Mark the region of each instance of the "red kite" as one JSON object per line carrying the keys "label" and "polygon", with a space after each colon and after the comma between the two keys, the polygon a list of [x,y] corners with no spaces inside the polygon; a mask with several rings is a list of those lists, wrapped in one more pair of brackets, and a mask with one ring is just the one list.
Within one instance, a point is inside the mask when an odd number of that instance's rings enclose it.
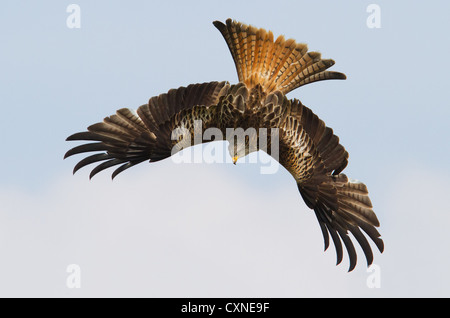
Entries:
{"label": "red kite", "polygon": [[[373,211],[367,188],[363,183],[351,180],[342,172],[348,163],[348,154],[333,131],[308,108],[296,99],[288,99],[285,94],[301,86],[318,81],[332,79],[346,79],[345,74],[326,70],[336,63],[330,59],[322,59],[320,53],[308,51],[307,46],[281,36],[274,40],[272,32],[250,26],[228,19],[225,24],[218,21],[213,22],[223,36],[234,60],[239,80],[238,84],[232,85],[227,82],[212,82],[181,87],[151,98],[148,103],[139,107],[136,112],[126,108],[118,110],[114,115],[105,118],[103,122],[88,127],[88,131],[71,135],[67,140],[86,140],[94,142],[78,146],[68,151],[64,157],[87,152],[97,152],[80,161],[74,168],[74,172],[91,163],[102,162],[91,171],[90,177],[107,168],[120,165],[113,173],[112,177],[137,164],[145,161],[154,162],[167,158],[188,145],[183,144],[182,140],[194,140],[195,121],[202,122],[202,131],[211,128],[219,129],[225,137],[227,128],[278,129],[278,148],[275,158],[290,172],[296,181],[300,193],[308,207],[314,210],[325,240],[325,250],[329,245],[329,233],[335,245],[338,265],[343,259],[342,240],[348,252],[350,263],[349,272],[355,268],[357,257],[349,232],[353,235],[362,248],[369,266],[373,262],[373,254],[366,235],[374,242],[381,253],[385,247],[377,229],[379,222]],[[265,145],[251,149],[250,142],[255,136],[248,135],[238,143],[228,137],[230,154],[234,162],[254,151],[261,150],[268,152],[273,142],[270,137]],[[178,128],[183,128],[175,139],[173,133]]]}

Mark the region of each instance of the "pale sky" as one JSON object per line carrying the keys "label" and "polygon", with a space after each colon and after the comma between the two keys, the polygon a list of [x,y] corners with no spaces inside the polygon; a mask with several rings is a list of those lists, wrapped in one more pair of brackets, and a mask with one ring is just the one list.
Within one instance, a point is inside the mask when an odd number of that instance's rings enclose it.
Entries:
{"label": "pale sky", "polygon": [[[450,44],[446,36],[450,4],[443,1],[420,2],[402,1],[258,1],[136,1],[132,3],[115,1],[3,1],[0,13],[0,94],[2,115],[0,119],[1,162],[0,167],[0,296],[53,297],[317,297],[450,297],[450,234],[447,228],[450,212],[445,201],[450,193],[448,84]],[[64,153],[76,144],[64,139],[126,106],[135,109],[152,97],[176,87],[215,80],[237,82],[233,61],[222,37],[212,24],[214,20],[225,21],[228,17],[293,38],[337,62],[332,69],[347,74],[347,81],[327,81],[306,86],[289,93],[312,109],[338,135],[351,156],[344,173],[367,184],[385,243],[385,253],[375,252],[375,264],[379,267],[380,288],[368,288],[364,256],[358,246],[359,262],[354,272],[347,274],[348,258],[336,268],[334,247],[323,253],[323,237],[313,212],[306,207],[290,174],[282,168],[275,174],[260,174],[260,164],[175,164],[171,159],[152,164],[144,163],[126,171],[112,182],[108,170],[89,181],[87,168],[72,176],[72,168],[82,156],[62,160]],[[68,29],[66,8],[74,2],[81,8],[81,29]],[[381,7],[381,28],[367,28],[367,8],[373,2]],[[66,268],[73,263],[80,267],[80,288],[68,288]]]}

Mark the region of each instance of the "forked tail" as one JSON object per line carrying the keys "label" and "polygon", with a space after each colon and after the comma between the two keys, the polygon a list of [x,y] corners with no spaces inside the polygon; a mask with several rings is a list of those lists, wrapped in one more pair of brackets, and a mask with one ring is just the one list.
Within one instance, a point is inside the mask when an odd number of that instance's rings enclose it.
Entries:
{"label": "forked tail", "polygon": [[213,24],[219,29],[226,41],[234,60],[240,82],[244,83],[250,88],[260,84],[265,92],[269,93],[278,90],[285,94],[301,86],[318,81],[330,79],[347,79],[343,73],[329,71],[325,71],[336,63],[330,59],[321,59],[321,54],[317,52],[309,52],[306,44],[297,43],[292,39],[285,40],[284,36],[280,36],[275,40],[272,32],[250,26],[228,19],[225,24],[219,21],[214,21]]}

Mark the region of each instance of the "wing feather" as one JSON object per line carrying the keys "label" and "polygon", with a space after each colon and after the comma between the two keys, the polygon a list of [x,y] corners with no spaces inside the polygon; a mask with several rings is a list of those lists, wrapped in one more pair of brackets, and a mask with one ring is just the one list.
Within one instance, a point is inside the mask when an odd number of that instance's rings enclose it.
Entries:
{"label": "wing feather", "polygon": [[74,173],[83,167],[95,162],[103,161],[91,171],[90,178],[110,167],[117,165],[122,165],[113,172],[113,178],[125,170],[144,161],[157,161],[170,156],[172,143],[171,136],[171,130],[167,129],[167,123],[172,121],[175,117],[180,118],[180,113],[199,108],[204,109],[217,104],[222,96],[227,94],[230,86],[226,81],[195,84],[170,90],[166,93],[150,98],[148,103],[139,107],[136,112],[126,108],[119,109],[114,115],[107,117],[101,122],[89,126],[87,131],[74,134],[68,137],[67,140],[84,141],[95,141],[91,143],[79,145],[67,151],[64,158],[77,154],[92,152],[100,152],[81,160],[74,168]]}
{"label": "wing feather", "polygon": [[[329,233],[335,246],[338,264],[342,261],[342,240],[347,251],[350,263],[349,271],[354,269],[357,261],[356,252],[349,234],[351,233],[361,247],[369,265],[373,262],[373,254],[371,246],[366,237],[361,230],[363,230],[381,252],[385,249],[379,233],[375,228],[379,226],[379,222],[373,210],[366,186],[359,182],[349,181],[347,177],[341,173],[348,161],[348,154],[339,142],[339,138],[310,110],[297,100],[292,100],[289,111],[281,125],[279,162],[295,177],[300,192],[305,202],[316,214],[324,239],[326,249],[329,244]],[[270,102],[274,101],[275,97],[270,97]],[[271,112],[271,107],[266,109]]]}

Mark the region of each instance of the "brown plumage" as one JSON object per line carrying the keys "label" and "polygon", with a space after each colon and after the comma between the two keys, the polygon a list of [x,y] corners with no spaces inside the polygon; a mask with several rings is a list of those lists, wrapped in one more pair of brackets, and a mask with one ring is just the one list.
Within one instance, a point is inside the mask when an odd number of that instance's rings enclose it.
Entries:
{"label": "brown plumage", "polygon": [[280,36],[275,40],[272,32],[235,22],[229,19],[224,23],[215,20],[214,24],[224,36],[234,60],[238,75],[239,81],[245,83],[248,88],[252,88],[260,84],[266,94],[276,91],[286,94],[294,89],[312,82],[329,79],[346,79],[343,73],[324,71],[336,63],[331,59],[323,60],[319,52],[308,52],[306,44],[297,43],[292,39],[285,40],[284,36]]}
{"label": "brown plumage", "polygon": [[[248,135],[244,142],[230,146],[229,151],[234,160],[256,150],[266,151],[291,173],[307,206],[315,211],[325,242],[325,250],[329,245],[329,234],[335,245],[338,265],[343,259],[342,241],[346,247],[350,261],[350,271],[354,269],[357,258],[355,249],[349,236],[351,232],[363,250],[369,266],[373,260],[373,253],[366,236],[370,238],[381,252],[385,249],[377,229],[379,222],[373,210],[366,186],[362,183],[350,180],[342,172],[348,162],[348,153],[339,142],[339,138],[311,110],[295,99],[289,100],[285,94],[303,85],[322,80],[346,78],[344,74],[326,70],[335,63],[329,59],[323,60],[318,52],[308,52],[306,44],[298,44],[292,39],[286,40],[281,35],[275,41],[272,33],[228,19],[225,24],[216,20],[214,24],[222,34],[229,48],[235,63],[240,83],[231,86],[228,82],[212,82],[181,87],[151,98],[148,103],[139,107],[136,113],[129,109],[121,109],[103,121],[88,127],[88,131],[72,135],[66,139],[94,141],[73,148],[66,153],[65,158],[79,153],[96,152],[82,160],[75,166],[74,172],[88,164],[100,162],[91,172],[90,177],[109,167],[120,166],[113,172],[112,177],[137,164],[146,161],[155,162],[169,157],[174,153],[192,145],[195,139],[196,124],[201,121],[202,134],[207,128],[217,128],[226,136],[227,128],[256,128],[256,135]],[[258,137],[259,128],[277,129],[279,150],[274,157],[271,138],[266,145],[251,149],[249,140]]]}

